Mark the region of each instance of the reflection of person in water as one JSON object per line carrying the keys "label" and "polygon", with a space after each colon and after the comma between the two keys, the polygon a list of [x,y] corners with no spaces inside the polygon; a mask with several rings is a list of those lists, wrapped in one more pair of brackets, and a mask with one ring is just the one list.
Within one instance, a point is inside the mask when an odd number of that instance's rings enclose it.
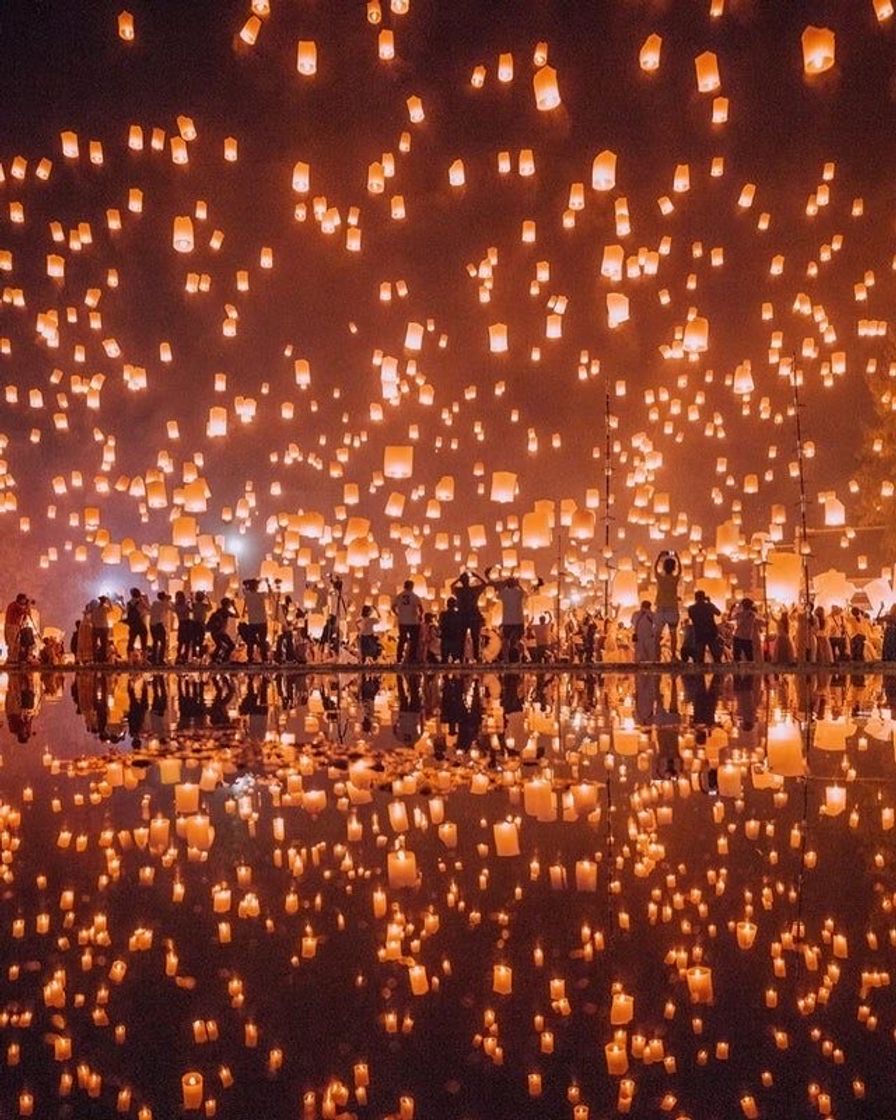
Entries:
{"label": "reflection of person in water", "polygon": [[233,725],[228,711],[235,692],[233,680],[229,674],[219,674],[214,676],[212,681],[214,690],[209,710],[209,721],[212,728],[219,731],[228,729]]}
{"label": "reflection of person in water", "polygon": [[375,701],[380,689],[380,678],[375,675],[363,674],[360,679],[359,686],[359,695],[362,711],[362,729],[365,734],[372,732],[375,726]]}
{"label": "reflection of person in water", "polygon": [[679,740],[681,717],[678,707],[678,678],[673,676],[669,679],[670,687],[667,706],[662,696],[659,697],[654,716],[657,749],[655,774],[659,778],[673,777],[681,771]]}
{"label": "reflection of person in water", "polygon": [[196,730],[204,727],[206,713],[204,704],[203,683],[200,679],[192,679],[182,675],[177,680],[178,711],[179,715],[178,726],[180,730]]}
{"label": "reflection of person in water", "polygon": [[248,676],[246,684],[246,691],[239,705],[239,713],[247,717],[247,731],[252,741],[263,741],[266,734],[269,708],[267,695],[268,679],[261,674]]}
{"label": "reflection of person in water", "polygon": [[713,674],[708,678],[702,674],[687,675],[683,680],[686,698],[692,703],[693,715],[693,723],[695,727],[711,727],[715,724],[717,704],[719,700],[721,680],[718,674]]}
{"label": "reflection of person in water", "polygon": [[396,677],[399,703],[397,718],[393,726],[393,731],[397,739],[402,743],[409,746],[418,741],[422,733],[422,708],[421,679],[419,674],[411,674],[407,676],[400,674]]}
{"label": "reflection of person in water", "polygon": [[635,679],[635,715],[637,723],[642,726],[648,726],[654,722],[654,710],[657,699],[657,678],[652,674],[639,673]]}
{"label": "reflection of person in water", "polygon": [[140,677],[139,679],[129,675],[127,685],[128,701],[127,720],[128,730],[133,748],[138,748],[141,744],[141,737],[149,708],[149,704],[145,682]]}
{"label": "reflection of person in water", "polygon": [[153,676],[150,709],[151,716],[150,725],[155,735],[162,741],[166,741],[170,728],[170,722],[168,718],[168,700],[167,681],[164,674],[159,673]]}
{"label": "reflection of person in water", "polygon": [[27,743],[34,733],[32,728],[37,709],[37,697],[33,675],[27,672],[19,672],[10,674],[5,701],[5,712],[9,729],[19,743]]}

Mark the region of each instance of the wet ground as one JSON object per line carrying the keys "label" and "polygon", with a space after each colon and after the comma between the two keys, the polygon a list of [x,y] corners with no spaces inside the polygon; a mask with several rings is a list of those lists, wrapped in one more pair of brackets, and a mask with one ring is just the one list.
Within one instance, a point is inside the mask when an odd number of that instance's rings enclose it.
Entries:
{"label": "wet ground", "polygon": [[0,853],[2,857],[0,1008],[0,1116],[147,1117],[195,1116],[524,1117],[884,1117],[896,1114],[896,997],[890,982],[895,956],[896,679],[873,672],[766,675],[575,672],[308,673],[13,673],[0,677]]}

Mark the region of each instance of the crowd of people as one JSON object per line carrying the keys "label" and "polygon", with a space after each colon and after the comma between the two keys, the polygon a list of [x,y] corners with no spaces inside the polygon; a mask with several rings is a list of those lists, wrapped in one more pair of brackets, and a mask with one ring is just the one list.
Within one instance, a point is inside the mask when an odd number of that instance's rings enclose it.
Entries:
{"label": "crowd of people", "polygon": [[[741,597],[723,610],[698,588],[684,610],[681,597],[682,564],[676,552],[662,551],[655,561],[655,599],[645,598],[626,622],[617,607],[604,610],[570,609],[558,620],[537,593],[544,583],[539,578],[527,584],[516,577],[462,571],[438,605],[424,600],[412,579],[406,579],[382,617],[374,603],[347,603],[341,579],[333,576],[319,592],[321,609],[308,611],[276,582],[243,579],[239,595],[213,600],[204,590],[149,593],[135,586],[127,597],[101,595],[87,603],[67,642],[61,630],[42,628],[34,599],[21,591],[6,608],[4,636],[7,664],[165,666],[288,665],[348,661],[409,664],[659,662],[702,663],[728,661],[779,665],[896,660],[896,606],[875,618],[858,606],[803,606],[763,612],[750,597]],[[500,608],[498,625],[488,625],[483,596]]]}

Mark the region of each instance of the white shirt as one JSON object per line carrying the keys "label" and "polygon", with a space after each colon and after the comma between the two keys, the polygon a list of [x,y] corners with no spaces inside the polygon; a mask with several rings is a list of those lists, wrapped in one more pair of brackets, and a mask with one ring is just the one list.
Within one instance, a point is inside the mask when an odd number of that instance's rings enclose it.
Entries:
{"label": "white shirt", "polygon": [[267,607],[267,597],[266,593],[246,589],[243,594],[247,620],[250,625],[266,624],[268,620]]}
{"label": "white shirt", "polygon": [[503,585],[498,588],[497,594],[502,606],[502,625],[524,625],[524,609],[525,591],[518,585],[509,586]]}
{"label": "white shirt", "polygon": [[402,591],[393,602],[393,610],[400,626],[409,625],[420,625],[422,610],[422,600],[412,591]]}

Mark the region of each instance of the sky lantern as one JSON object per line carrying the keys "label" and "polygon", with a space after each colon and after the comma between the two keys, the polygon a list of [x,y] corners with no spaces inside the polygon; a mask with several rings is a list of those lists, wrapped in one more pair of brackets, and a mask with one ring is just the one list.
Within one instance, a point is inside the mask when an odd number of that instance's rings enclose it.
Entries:
{"label": "sky lantern", "polygon": [[315,41],[311,40],[299,40],[297,46],[297,61],[296,66],[299,73],[304,76],[313,76],[317,71],[317,46]]}
{"label": "sky lantern", "polygon": [[133,42],[135,37],[134,17],[131,12],[124,10],[118,14],[118,34],[120,39],[125,42]]}
{"label": "sky lantern", "polygon": [[714,92],[720,88],[721,84],[717,57],[715,53],[707,51],[702,53],[695,58],[695,67],[698,91],[702,93],[709,93]]}
{"label": "sky lantern", "polygon": [[607,315],[608,325],[612,328],[616,328],[629,320],[630,316],[629,300],[627,296],[621,293],[607,293],[606,297]]}
{"label": "sky lantern", "polygon": [[539,111],[550,111],[558,107],[561,103],[561,98],[557,80],[556,70],[550,66],[544,64],[533,76],[533,85],[536,101],[536,105]]}
{"label": "sky lantern", "polygon": [[493,353],[503,353],[508,351],[508,328],[506,323],[498,323],[489,325],[489,350]]}
{"label": "sky lantern", "polygon": [[616,184],[616,176],[617,158],[616,153],[609,150],[604,150],[594,157],[592,165],[592,188],[597,191],[609,191],[614,189]]}
{"label": "sky lantern", "polygon": [[835,33],[827,28],[820,28],[809,25],[804,30],[801,37],[804,70],[805,74],[811,76],[823,73],[832,68],[835,62]]}
{"label": "sky lantern", "polygon": [[662,41],[662,37],[655,33],[651,33],[644,42],[639,53],[639,64],[642,70],[646,72],[654,72],[659,69],[660,63]]}
{"label": "sky lantern", "polygon": [[775,550],[768,554],[768,566],[766,570],[766,586],[768,598],[781,604],[792,605],[799,601],[802,585],[802,558],[796,553],[788,553]]}
{"label": "sky lantern", "polygon": [[517,493],[517,476],[514,472],[504,471],[496,471],[492,473],[491,488],[491,501],[499,503],[510,503],[514,501]]}
{"label": "sky lantern", "polygon": [[683,345],[685,351],[691,353],[701,353],[708,349],[709,326],[707,318],[696,317],[686,324]]}
{"label": "sky lantern", "polygon": [[414,449],[412,445],[388,445],[384,448],[383,473],[385,478],[394,479],[403,479],[410,478],[413,473]]}
{"label": "sky lantern", "polygon": [[192,252],[194,247],[194,233],[192,219],[188,214],[174,217],[172,240],[174,249],[182,254]]}

